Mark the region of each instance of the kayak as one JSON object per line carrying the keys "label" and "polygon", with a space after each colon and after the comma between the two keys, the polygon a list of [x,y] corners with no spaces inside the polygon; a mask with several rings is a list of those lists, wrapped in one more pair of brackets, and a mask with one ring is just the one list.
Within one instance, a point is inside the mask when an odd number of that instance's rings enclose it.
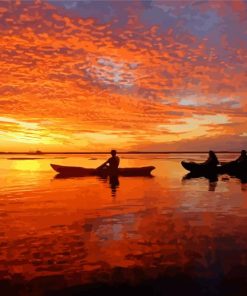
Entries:
{"label": "kayak", "polygon": [[194,162],[190,162],[182,161],[181,164],[185,169],[194,174],[201,175],[205,175],[216,174],[219,172],[219,168],[218,166],[214,166],[203,164],[199,164]]}
{"label": "kayak", "polygon": [[[73,166],[65,166],[53,164],[50,164],[53,169],[58,173],[61,175],[66,176],[81,176],[108,175],[110,174],[108,170],[109,169],[103,169],[99,170],[94,168],[88,168]],[[150,172],[156,168],[153,166],[144,166],[146,167],[142,167],[122,168],[118,168],[117,174],[123,176],[148,176],[152,173]]]}
{"label": "kayak", "polygon": [[242,175],[247,175],[247,161],[241,162],[232,161],[221,165],[220,169],[219,167],[219,172],[223,174],[224,173],[231,175],[237,175],[235,176]]}
{"label": "kayak", "polygon": [[182,161],[181,164],[184,168],[193,174],[198,175],[208,175],[223,174],[227,174],[235,176],[243,175],[247,175],[247,162],[238,163],[234,161],[226,163],[221,165],[213,166],[191,162]]}

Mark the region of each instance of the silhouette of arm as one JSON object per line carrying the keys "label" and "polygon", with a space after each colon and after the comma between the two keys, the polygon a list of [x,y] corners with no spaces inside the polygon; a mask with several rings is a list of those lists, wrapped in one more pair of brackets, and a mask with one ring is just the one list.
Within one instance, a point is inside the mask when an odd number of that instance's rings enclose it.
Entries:
{"label": "silhouette of arm", "polygon": [[218,159],[216,158],[218,157],[210,157],[203,163],[207,165],[207,164],[214,165],[218,165],[219,163]]}
{"label": "silhouette of arm", "polygon": [[237,162],[241,162],[242,158],[242,156],[240,156],[234,161]]}
{"label": "silhouette of arm", "polygon": [[202,164],[207,164],[211,162],[211,158],[209,158]]}
{"label": "silhouette of arm", "polygon": [[98,167],[97,168],[97,169],[101,169],[105,167],[109,162],[109,158],[107,161],[102,164]]}

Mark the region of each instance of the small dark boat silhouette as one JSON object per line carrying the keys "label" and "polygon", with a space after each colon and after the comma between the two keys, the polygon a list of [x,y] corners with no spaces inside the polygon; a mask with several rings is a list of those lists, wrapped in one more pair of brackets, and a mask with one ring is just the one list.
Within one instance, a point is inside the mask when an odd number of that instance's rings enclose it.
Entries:
{"label": "small dark boat silhouette", "polygon": [[182,161],[181,164],[185,169],[194,174],[198,175],[202,175],[217,174],[219,171],[219,167],[217,166],[213,166],[205,164],[201,164],[193,162],[190,162]]}
{"label": "small dark boat silhouette", "polygon": [[221,165],[218,169],[219,173],[226,173],[230,175],[242,176],[247,175],[247,161],[240,162],[232,161],[231,162],[225,163]]}
{"label": "small dark boat silhouette", "polygon": [[[102,169],[88,168],[73,166],[65,166],[53,164],[50,164],[53,169],[61,175],[68,176],[80,176],[105,175],[109,175],[109,173],[108,169]],[[117,174],[123,176],[148,176],[152,173],[150,172],[156,168],[153,166],[144,166],[146,167],[142,167],[122,168],[118,168],[118,170]]]}
{"label": "small dark boat silhouette", "polygon": [[213,166],[205,164],[201,164],[199,163],[182,161],[181,164],[184,168],[193,174],[198,175],[209,175],[222,174],[237,175],[235,176],[242,175],[247,175],[247,162],[242,162],[238,163],[234,161],[222,164],[222,165]]}

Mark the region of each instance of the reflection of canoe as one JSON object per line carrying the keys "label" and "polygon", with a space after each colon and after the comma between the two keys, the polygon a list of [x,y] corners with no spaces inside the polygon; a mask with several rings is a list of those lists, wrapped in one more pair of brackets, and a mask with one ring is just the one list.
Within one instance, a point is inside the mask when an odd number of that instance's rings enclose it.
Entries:
{"label": "reflection of canoe", "polygon": [[196,175],[206,175],[217,174],[219,168],[215,166],[206,165],[204,164],[200,164],[192,162],[188,162],[182,161],[181,163],[184,168],[192,173]]}
{"label": "reflection of canoe", "polygon": [[[51,164],[51,167],[57,172],[61,175],[66,176],[80,176],[101,175],[108,175],[108,173],[107,169],[98,170],[93,168],[74,167],[72,166],[64,166],[53,164]],[[145,166],[147,167],[122,168],[118,168],[118,175],[127,176],[146,176],[150,175],[152,170],[156,168],[153,166]]]}
{"label": "reflection of canoe", "polygon": [[193,173],[189,173],[185,175],[182,180],[188,180],[192,179],[201,178],[203,177],[207,179],[211,182],[215,182],[218,181],[218,177],[217,174],[199,174]]}

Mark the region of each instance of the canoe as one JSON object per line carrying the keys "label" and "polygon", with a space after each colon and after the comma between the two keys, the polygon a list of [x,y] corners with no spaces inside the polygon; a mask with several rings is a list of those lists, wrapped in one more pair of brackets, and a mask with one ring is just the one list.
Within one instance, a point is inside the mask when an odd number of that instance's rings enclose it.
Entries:
{"label": "canoe", "polygon": [[[66,176],[80,176],[109,175],[109,170],[105,169],[98,170],[94,168],[88,168],[73,166],[65,166],[53,164],[50,164],[53,169],[58,173],[61,175]],[[118,168],[118,170],[117,174],[123,176],[148,176],[152,173],[150,172],[156,168],[153,166],[144,166],[146,167],[142,167],[122,168]]]}
{"label": "canoe", "polygon": [[204,175],[217,174],[219,170],[219,168],[218,166],[214,166],[202,164],[199,164],[194,162],[190,162],[182,161],[181,164],[185,169],[192,173],[196,175]]}
{"label": "canoe", "polygon": [[205,175],[226,174],[237,176],[247,175],[247,162],[238,163],[234,161],[226,163],[221,165],[215,166],[213,166],[202,164],[191,162],[182,161],[181,164],[184,168],[190,172],[195,175],[201,175],[201,176]]}
{"label": "canoe", "polygon": [[241,176],[243,175],[247,175],[247,163],[246,161],[238,163],[239,162],[233,161],[221,165],[220,169],[219,167],[219,172],[223,174],[224,173],[231,175]]}

